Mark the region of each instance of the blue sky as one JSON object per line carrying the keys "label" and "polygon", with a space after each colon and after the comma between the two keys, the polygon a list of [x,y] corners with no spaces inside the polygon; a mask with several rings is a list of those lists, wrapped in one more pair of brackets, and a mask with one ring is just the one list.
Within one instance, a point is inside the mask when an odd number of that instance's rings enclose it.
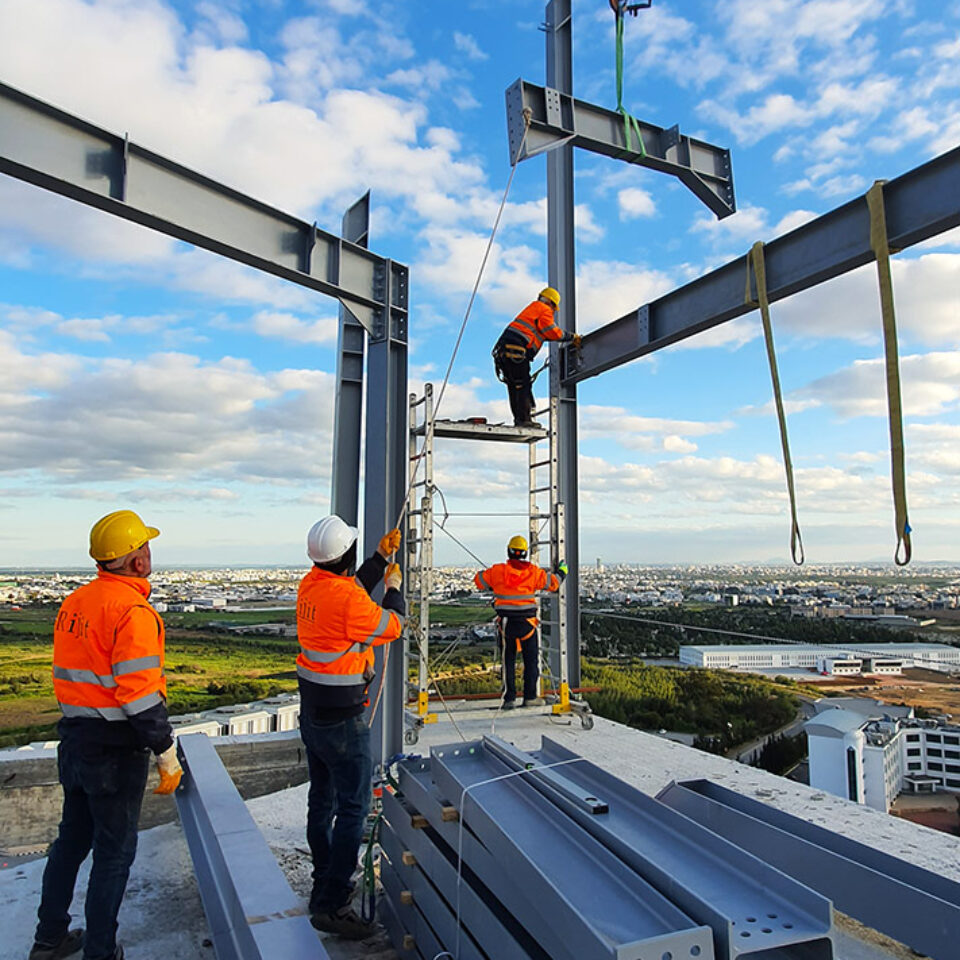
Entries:
{"label": "blue sky", "polygon": [[[158,563],[300,563],[305,530],[328,507],[336,336],[336,303],[4,177],[0,193],[0,565],[82,565],[88,526],[108,510],[131,505],[164,531],[154,550]],[[248,0],[0,0],[0,79],[336,233],[343,210],[369,187],[373,194],[372,248],[411,268],[411,382],[442,379],[508,173],[503,93],[518,76],[543,83],[543,3],[526,0],[388,2]],[[579,329],[592,329],[784,232],[960,143],[960,4],[954,0],[658,0],[626,25],[625,104],[636,116],[732,148],[739,212],[721,223],[670,177],[578,152],[576,160]],[[580,391],[582,558],[640,562],[786,560],[789,551],[787,503],[759,320],[755,314],[582,384]],[[894,542],[876,271],[871,266],[773,307],[808,561],[890,559]],[[960,238],[955,231],[894,258],[906,420],[908,489],[917,560],[960,560]],[[507,419],[505,392],[493,376],[488,352],[499,331],[546,281],[545,162],[539,157],[522,163],[440,415]],[[525,510],[524,453],[439,444],[436,476],[452,514]],[[615,106],[613,18],[606,0],[575,0],[575,95],[606,106]],[[449,528],[486,561],[495,561],[522,518],[450,516]],[[471,562],[452,541],[438,537],[438,562]]]}

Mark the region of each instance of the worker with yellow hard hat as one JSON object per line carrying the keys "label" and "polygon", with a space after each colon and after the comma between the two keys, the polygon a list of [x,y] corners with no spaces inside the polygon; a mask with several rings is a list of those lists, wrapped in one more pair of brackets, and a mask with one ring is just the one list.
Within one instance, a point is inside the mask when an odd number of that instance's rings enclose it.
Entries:
{"label": "worker with yellow hard hat", "polygon": [[[89,553],[96,563],[97,577],[68,595],[58,611],[53,636],[53,686],[60,707],[58,769],[64,796],[61,822],[44,870],[38,924],[29,960],[55,960],[83,949],[85,958],[123,958],[123,948],[116,943],[117,917],[136,850],[138,822],[151,752],[156,758],[160,782],[154,793],[171,794],[179,784],[182,773],[166,708],[163,620],[149,602],[152,561],[150,541],[160,534],[131,510],[120,510],[103,517],[91,528]],[[86,930],[70,930],[70,908],[78,870],[92,849],[93,859],[85,901]]]}
{"label": "worker with yellow hard hat", "polygon": [[533,418],[534,404],[530,365],[545,340],[580,343],[579,335],[564,332],[555,321],[561,298],[558,291],[550,286],[540,291],[537,299],[524,308],[505,329],[494,347],[493,354],[497,375],[507,386],[510,405],[516,426],[538,426]]}
{"label": "worker with yellow hard hat", "polygon": [[477,590],[493,592],[493,605],[497,615],[498,634],[503,656],[504,710],[516,707],[516,688],[515,675],[516,653],[521,652],[524,668],[523,691],[523,706],[543,706],[545,702],[538,694],[539,664],[537,604],[537,593],[544,590],[556,592],[567,575],[566,562],[560,562],[555,573],[551,573],[527,560],[529,546],[526,537],[518,535],[511,538],[507,545],[507,562],[496,564],[476,574],[474,580]]}

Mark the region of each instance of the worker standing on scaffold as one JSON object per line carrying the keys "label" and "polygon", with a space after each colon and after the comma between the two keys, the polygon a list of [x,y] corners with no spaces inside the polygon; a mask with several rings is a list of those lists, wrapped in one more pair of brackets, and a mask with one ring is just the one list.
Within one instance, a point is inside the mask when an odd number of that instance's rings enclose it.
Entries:
{"label": "worker standing on scaffold", "polygon": [[537,299],[524,308],[502,333],[493,350],[494,363],[498,378],[507,385],[508,396],[515,425],[525,427],[538,426],[533,417],[535,406],[532,390],[531,363],[545,340],[572,341],[578,348],[581,336],[564,332],[555,322],[561,299],[558,291],[549,286],[540,291]]}
{"label": "worker standing on scaffold", "polygon": [[515,665],[517,651],[522,654],[524,669],[523,706],[543,706],[546,702],[538,696],[539,660],[536,595],[543,590],[557,592],[567,573],[567,565],[561,560],[555,573],[551,573],[536,565],[527,561],[528,543],[525,537],[517,535],[508,542],[508,562],[496,564],[475,574],[474,582],[478,590],[494,592],[493,606],[498,615],[498,633],[503,659],[504,700],[502,709],[513,709],[516,705]]}

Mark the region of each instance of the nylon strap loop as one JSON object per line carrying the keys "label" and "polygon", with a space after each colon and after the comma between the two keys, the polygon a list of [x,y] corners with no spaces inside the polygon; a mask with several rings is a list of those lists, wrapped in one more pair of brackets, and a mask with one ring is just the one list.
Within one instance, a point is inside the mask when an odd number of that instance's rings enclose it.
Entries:
{"label": "nylon strap loop", "polygon": [[[764,244],[758,240],[747,254],[745,304],[759,306],[762,322],[778,420],[787,487],[790,502],[791,524],[790,545],[793,562],[798,566],[803,564],[805,557],[797,514],[794,475],[780,380],[771,324],[765,269]],[[756,279],[757,298],[753,299],[751,285],[751,271]]]}
{"label": "nylon strap loop", "polygon": [[[624,118],[624,132],[626,148],[628,152],[637,152],[643,157],[647,156],[643,140],[639,121],[628,112],[623,105],[623,53],[624,19],[621,11],[617,8],[616,13],[616,78],[617,112]],[[638,144],[637,150],[634,151],[632,142],[635,133]]]}
{"label": "nylon strap loop", "polygon": [[909,563],[912,555],[911,530],[908,520],[904,456],[903,421],[896,322],[890,263],[890,249],[887,233],[883,192],[884,181],[876,181],[866,194],[870,218],[870,244],[877,261],[883,330],[887,400],[890,435],[892,484],[897,542],[893,561],[900,567]]}

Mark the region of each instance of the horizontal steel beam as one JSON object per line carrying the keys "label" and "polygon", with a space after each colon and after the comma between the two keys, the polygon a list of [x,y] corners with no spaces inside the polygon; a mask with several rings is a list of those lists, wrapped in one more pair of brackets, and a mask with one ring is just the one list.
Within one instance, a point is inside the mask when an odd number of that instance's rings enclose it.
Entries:
{"label": "horizontal steel beam", "polygon": [[957,956],[960,933],[960,884],[704,779],[670,783],[658,796],[662,802],[716,832],[786,874],[832,900],[837,909],[936,960],[952,960]]}
{"label": "horizontal steel beam", "polygon": [[[711,925],[719,957],[730,959],[775,955],[783,960],[831,960],[831,902],[720,836],[680,815],[545,736],[541,750],[531,755],[500,741],[496,747],[511,768],[528,771],[522,776],[601,843],[698,922]],[[567,795],[577,791],[604,798],[609,804],[608,816],[592,816],[583,806],[564,798],[545,778],[550,774],[568,781]],[[539,765],[567,762],[563,766],[544,771]]]}
{"label": "horizontal steel beam", "polygon": [[272,960],[279,957],[296,960],[328,960],[328,956],[305,914],[303,905],[291,888],[215,751],[213,740],[202,733],[178,737],[178,750],[185,772],[175,800],[193,862],[201,896],[218,960]]}
{"label": "horizontal steel beam", "polygon": [[[511,164],[561,145],[570,145],[675,176],[683,183],[721,219],[734,213],[736,208],[729,150],[681,134],[677,126],[666,129],[641,121],[636,121],[631,143],[627,142],[624,116],[618,112],[581,101],[551,88],[538,86],[519,79],[506,92],[508,135]],[[524,141],[525,111],[529,111],[530,125]],[[637,130],[643,147],[637,143]]]}
{"label": "horizontal steel beam", "polygon": [[[746,254],[710,273],[583,336],[579,352],[568,348],[561,351],[563,382],[576,383],[748,313],[757,308],[744,302],[747,263]],[[875,259],[870,244],[869,216],[866,200],[861,196],[765,245],[765,258],[769,300],[775,302],[859,267]],[[904,249],[960,225],[960,147],[885,183],[884,192],[888,238],[892,250]]]}
{"label": "horizontal steel beam", "polygon": [[557,956],[590,957],[594,960],[659,960],[665,954],[714,958],[711,928],[699,925],[583,830],[577,830],[572,820],[552,810],[519,778],[498,779],[511,771],[478,741],[431,748],[431,771],[439,791],[460,809],[465,828],[469,828],[499,862],[505,866],[562,929],[567,951]]}
{"label": "horizontal steel beam", "polygon": [[[406,310],[406,304],[385,303],[387,261],[372,252],[258,201],[142,147],[6,85],[0,83],[0,168],[1,172],[336,298],[370,331],[383,322],[388,308]],[[394,263],[392,268],[406,273],[406,268]]]}

